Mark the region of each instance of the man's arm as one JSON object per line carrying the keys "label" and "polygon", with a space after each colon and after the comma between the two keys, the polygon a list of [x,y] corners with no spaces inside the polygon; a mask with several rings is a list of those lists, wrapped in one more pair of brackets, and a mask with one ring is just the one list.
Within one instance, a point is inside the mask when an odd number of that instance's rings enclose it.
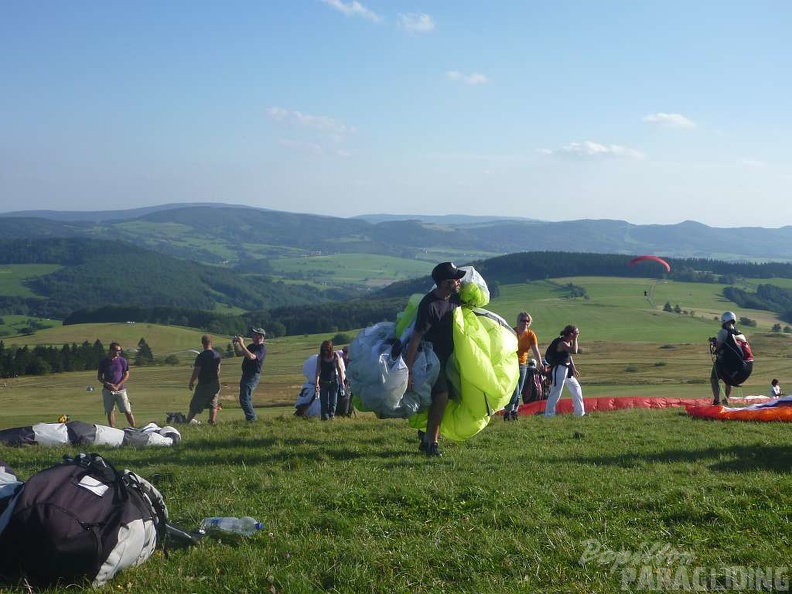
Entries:
{"label": "man's arm", "polygon": [[200,368],[199,366],[195,366],[193,369],[189,382],[188,387],[191,390],[193,390],[195,382],[196,381],[199,374]]}
{"label": "man's arm", "polygon": [[418,331],[413,331],[406,351],[403,357],[403,359],[408,370],[408,389],[412,389],[412,368],[417,352],[419,346],[423,336],[423,333]]}

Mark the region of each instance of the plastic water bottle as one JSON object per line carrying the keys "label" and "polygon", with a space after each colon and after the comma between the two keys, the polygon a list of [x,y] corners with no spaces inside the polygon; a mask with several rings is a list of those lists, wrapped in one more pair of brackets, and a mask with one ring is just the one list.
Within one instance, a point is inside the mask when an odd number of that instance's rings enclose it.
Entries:
{"label": "plastic water bottle", "polygon": [[199,533],[204,534],[208,532],[224,532],[249,536],[264,528],[263,523],[257,521],[251,517],[209,517],[202,520],[199,529]]}

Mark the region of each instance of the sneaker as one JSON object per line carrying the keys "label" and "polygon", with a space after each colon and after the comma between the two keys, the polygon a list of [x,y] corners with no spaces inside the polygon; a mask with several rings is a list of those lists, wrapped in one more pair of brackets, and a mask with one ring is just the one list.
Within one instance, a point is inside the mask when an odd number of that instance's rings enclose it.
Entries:
{"label": "sneaker", "polygon": [[719,399],[715,399],[712,404],[716,406],[719,405],[721,405],[721,401]]}
{"label": "sneaker", "polygon": [[425,452],[427,457],[442,457],[443,455],[442,451],[439,446],[438,442],[434,442],[427,445]]}

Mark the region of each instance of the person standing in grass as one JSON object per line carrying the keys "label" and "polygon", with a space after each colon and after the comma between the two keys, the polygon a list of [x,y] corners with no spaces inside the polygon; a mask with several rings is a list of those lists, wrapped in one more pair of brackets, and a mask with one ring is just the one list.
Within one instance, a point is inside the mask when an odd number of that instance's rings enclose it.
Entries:
{"label": "person standing in grass", "polygon": [[779,380],[774,378],[771,382],[769,394],[769,397],[774,399],[779,398],[783,395],[782,389],[780,385]]}
{"label": "person standing in grass", "polygon": [[552,386],[545,409],[545,417],[550,418],[555,416],[557,403],[560,398],[564,385],[568,388],[572,395],[574,415],[580,417],[586,415],[583,400],[582,389],[577,379],[579,374],[571,355],[576,354],[580,352],[578,341],[579,329],[573,325],[567,325],[560,333],[559,337],[553,340],[548,348],[546,358],[551,368],[550,374],[552,382]]}
{"label": "person standing in grass", "polygon": [[188,386],[190,391],[195,390],[189,406],[188,423],[192,421],[196,415],[201,413],[205,408],[209,408],[208,424],[212,424],[216,422],[219,400],[220,385],[219,378],[221,363],[221,354],[213,348],[213,340],[211,335],[206,334],[201,337],[203,351],[196,356],[192,373]]}
{"label": "person standing in grass", "polygon": [[440,363],[440,370],[436,381],[431,390],[431,399],[426,430],[422,436],[419,450],[430,457],[441,457],[442,452],[438,444],[442,420],[449,398],[449,389],[446,371],[446,364],[454,349],[453,336],[453,311],[461,305],[459,294],[461,287],[461,279],[466,274],[451,262],[444,262],[437,265],[431,273],[436,287],[424,296],[418,306],[414,328],[403,359],[408,369],[408,389],[412,389],[412,366],[415,360],[421,340],[425,339],[431,343]]}
{"label": "person standing in grass", "polygon": [[129,378],[129,367],[127,359],[121,356],[122,349],[118,342],[111,342],[109,349],[109,356],[101,361],[98,368],[97,379],[103,386],[102,392],[104,409],[107,417],[109,427],[115,427],[115,408],[118,407],[119,411],[124,413],[130,427],[135,427],[135,422],[125,385]]}
{"label": "person standing in grass", "polygon": [[[721,328],[715,338],[709,339],[714,356],[714,360],[710,378],[713,395],[713,405],[727,405],[733,386],[740,386],[751,374],[753,367],[753,356],[747,343],[746,336],[735,328],[736,318],[735,312],[727,311],[721,315]],[[720,379],[725,386],[725,397],[721,399]]]}
{"label": "person standing in grass", "polygon": [[517,335],[518,341],[518,346],[517,350],[519,369],[519,377],[517,385],[510,401],[505,408],[504,413],[504,421],[512,420],[516,420],[520,397],[524,387],[528,366],[529,353],[532,352],[536,361],[541,359],[538,342],[538,338],[535,332],[530,329],[532,318],[529,313],[523,311],[518,314],[517,319],[517,325],[514,329]]}
{"label": "person standing in grass", "polygon": [[326,340],[321,343],[316,365],[315,378],[315,388],[319,394],[322,420],[329,420],[335,417],[338,398],[339,386],[345,383],[345,369],[340,355],[335,352],[332,341]]}
{"label": "person standing in grass", "polygon": [[259,383],[261,371],[266,355],[266,347],[264,343],[266,335],[265,329],[253,327],[251,331],[252,343],[246,346],[241,336],[234,336],[232,342],[235,353],[241,354],[244,358],[242,364],[242,375],[240,381],[239,400],[247,422],[254,422],[257,418],[252,402],[252,395]]}

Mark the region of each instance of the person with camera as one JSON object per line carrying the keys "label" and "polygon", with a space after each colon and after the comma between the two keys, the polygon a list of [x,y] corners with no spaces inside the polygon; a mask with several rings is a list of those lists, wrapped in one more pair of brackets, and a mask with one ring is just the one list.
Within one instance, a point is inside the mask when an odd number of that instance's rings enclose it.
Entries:
{"label": "person with camera", "polygon": [[579,329],[573,325],[568,325],[560,332],[560,336],[553,340],[547,350],[546,357],[551,366],[550,375],[552,379],[552,387],[545,408],[545,417],[550,418],[555,416],[557,403],[560,398],[564,385],[568,388],[572,394],[574,415],[580,417],[585,416],[585,411],[581,387],[577,379],[579,375],[571,356],[580,352],[578,341]]}
{"label": "person with camera", "polygon": [[252,395],[259,383],[261,371],[266,355],[266,347],[264,343],[266,335],[265,329],[258,327],[254,327],[250,329],[252,341],[249,345],[245,345],[241,336],[235,336],[231,339],[235,354],[241,354],[244,358],[242,364],[242,374],[239,386],[239,400],[247,422],[254,422],[257,418],[252,402]]}

